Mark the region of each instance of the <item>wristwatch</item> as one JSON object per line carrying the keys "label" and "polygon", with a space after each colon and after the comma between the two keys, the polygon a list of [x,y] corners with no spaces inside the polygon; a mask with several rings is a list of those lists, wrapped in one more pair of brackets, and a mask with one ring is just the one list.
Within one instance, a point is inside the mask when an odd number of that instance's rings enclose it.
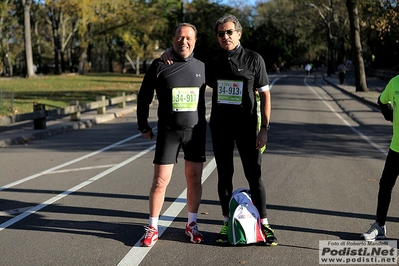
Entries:
{"label": "wristwatch", "polygon": [[264,125],[266,124],[262,124],[261,126],[261,130],[263,128],[267,130],[268,132],[270,129],[270,124]]}
{"label": "wristwatch", "polygon": [[152,129],[150,128],[147,128],[143,129],[139,129],[140,132],[145,134],[146,133],[150,131]]}

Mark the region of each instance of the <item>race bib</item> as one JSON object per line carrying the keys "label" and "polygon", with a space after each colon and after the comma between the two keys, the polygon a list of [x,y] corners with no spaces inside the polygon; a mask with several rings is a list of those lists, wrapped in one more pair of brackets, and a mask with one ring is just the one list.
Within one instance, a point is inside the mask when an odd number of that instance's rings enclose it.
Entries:
{"label": "race bib", "polygon": [[172,110],[176,112],[189,111],[196,111],[197,109],[199,97],[199,88],[197,87],[179,87],[177,88],[173,88],[172,91]]}
{"label": "race bib", "polygon": [[218,80],[218,103],[228,104],[235,105],[239,105],[242,103],[243,85],[243,81],[223,80]]}

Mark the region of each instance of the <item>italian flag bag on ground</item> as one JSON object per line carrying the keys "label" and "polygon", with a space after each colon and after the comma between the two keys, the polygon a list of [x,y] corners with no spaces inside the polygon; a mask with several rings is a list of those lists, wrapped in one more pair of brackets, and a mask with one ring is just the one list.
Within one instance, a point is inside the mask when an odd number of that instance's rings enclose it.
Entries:
{"label": "italian flag bag on ground", "polygon": [[248,189],[241,188],[234,191],[231,198],[230,203],[230,213],[228,225],[228,240],[230,244],[235,245],[242,245],[258,243],[265,242],[266,238],[263,233],[261,229],[261,224],[258,210],[253,204],[251,199],[250,194]]}

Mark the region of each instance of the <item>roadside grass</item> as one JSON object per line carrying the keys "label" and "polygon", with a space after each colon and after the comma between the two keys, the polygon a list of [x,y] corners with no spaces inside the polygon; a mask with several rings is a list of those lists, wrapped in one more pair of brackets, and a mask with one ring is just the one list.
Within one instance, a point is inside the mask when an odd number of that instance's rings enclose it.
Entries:
{"label": "roadside grass", "polygon": [[33,104],[38,103],[46,105],[46,109],[63,108],[69,105],[70,101],[77,101],[84,103],[95,101],[97,96],[103,95],[107,98],[117,97],[119,91],[128,94],[137,93],[140,87],[144,75],[121,74],[111,73],[91,73],[84,75],[62,75],[58,76],[52,75],[28,79],[20,78],[8,78],[0,79],[0,116],[8,116],[8,115],[25,113],[33,111]]}

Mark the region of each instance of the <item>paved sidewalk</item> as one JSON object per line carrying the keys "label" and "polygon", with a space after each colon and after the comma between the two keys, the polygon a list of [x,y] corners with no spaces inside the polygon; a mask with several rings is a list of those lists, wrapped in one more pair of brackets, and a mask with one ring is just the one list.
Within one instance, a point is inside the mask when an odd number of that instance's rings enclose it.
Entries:
{"label": "paved sidewalk", "polygon": [[46,120],[46,129],[35,130],[33,126],[33,121],[26,121],[12,124],[8,126],[0,126],[0,148],[4,148],[14,144],[24,144],[36,139],[41,139],[71,131],[89,128],[97,124],[105,123],[117,117],[121,117],[136,110],[136,103],[128,103],[126,108],[108,107],[106,111],[106,114],[98,115],[96,110],[82,113],[81,112],[80,121],[71,121],[69,116],[65,116],[58,119]]}
{"label": "paved sidewalk", "polygon": [[357,92],[355,85],[355,75],[353,70],[349,70],[346,74],[345,79],[343,84],[340,84],[338,74],[334,74],[330,76],[324,75],[323,78],[326,82],[358,99],[379,109],[377,102],[378,97],[385,88],[389,81],[383,80],[379,78],[375,77],[367,77],[366,81],[368,89],[368,92]]}

